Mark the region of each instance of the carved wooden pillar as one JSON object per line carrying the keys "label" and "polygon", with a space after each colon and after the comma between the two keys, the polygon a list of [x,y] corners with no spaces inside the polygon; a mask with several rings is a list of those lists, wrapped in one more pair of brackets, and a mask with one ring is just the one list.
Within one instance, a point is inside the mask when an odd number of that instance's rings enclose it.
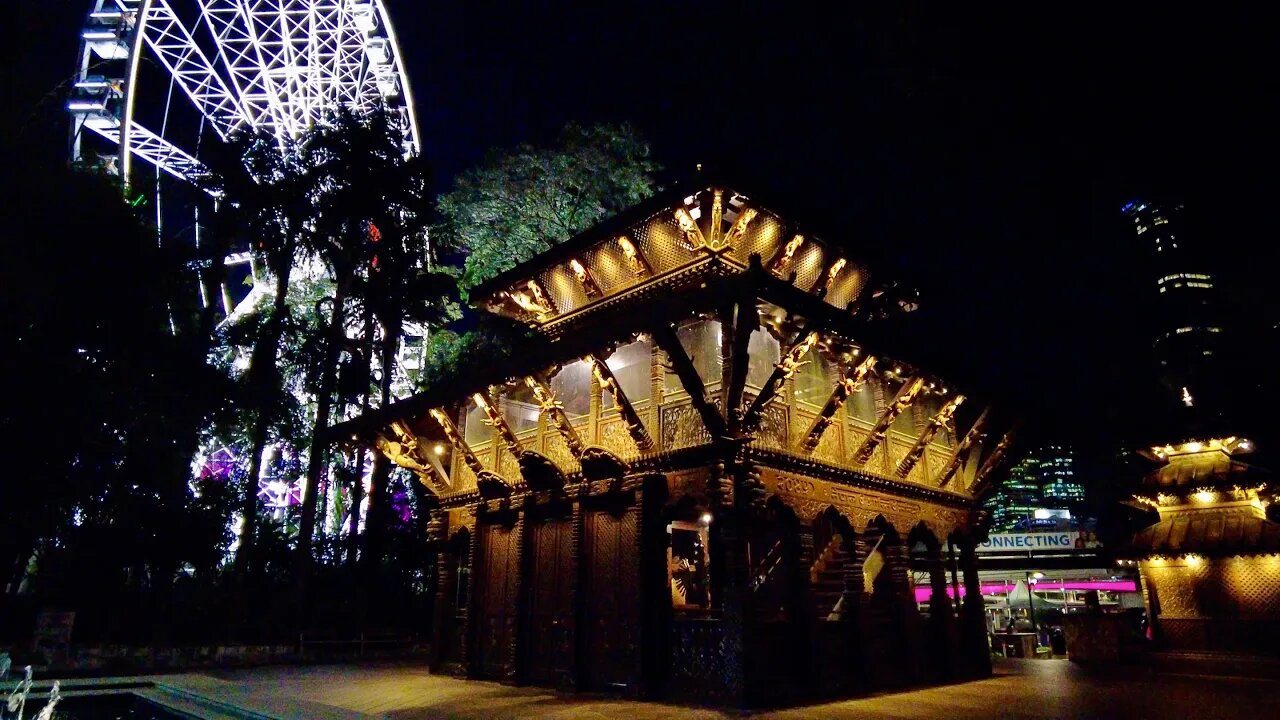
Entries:
{"label": "carved wooden pillar", "polygon": [[648,426],[655,437],[658,449],[667,449],[662,445],[663,439],[663,430],[660,425],[661,417],[661,407],[664,401],[665,385],[664,353],[650,337],[651,364],[650,369],[650,398],[649,419]]}
{"label": "carved wooden pillar", "polygon": [[882,572],[889,573],[887,577],[892,597],[892,622],[898,648],[894,654],[899,660],[897,666],[898,672],[903,674],[898,681],[912,682],[921,680],[919,669],[921,664],[918,616],[910,574],[910,561],[909,548],[904,541],[882,546],[885,566]]}
{"label": "carved wooden pillar", "polygon": [[445,623],[454,621],[449,612],[448,593],[455,588],[449,581],[451,563],[461,563],[461,558],[455,559],[451,557],[448,542],[448,513],[441,509],[433,509],[428,522],[428,539],[436,545],[436,582],[435,595],[432,605],[431,647],[428,666],[436,673],[440,670],[442,651],[448,637],[445,630]]}
{"label": "carved wooden pillar", "polygon": [[511,579],[515,586],[516,604],[516,612],[513,620],[514,626],[510,635],[508,652],[510,659],[510,664],[504,679],[507,682],[518,682],[520,678],[520,661],[523,644],[522,636],[527,626],[524,616],[525,603],[528,584],[525,577],[526,557],[527,512],[522,510],[517,513],[516,525],[512,528],[515,538],[515,561],[508,566],[515,568],[515,577]]}
{"label": "carved wooden pillar", "polygon": [[960,542],[960,556],[959,563],[963,577],[965,595],[960,620],[960,636],[961,652],[965,659],[964,666],[971,676],[986,676],[991,674],[991,659],[986,626],[986,613],[978,574],[976,545],[974,541],[966,539]]}
{"label": "carved wooden pillar", "polygon": [[951,673],[952,660],[951,656],[952,612],[952,605],[947,593],[946,567],[940,546],[930,546],[924,562],[930,581],[929,620],[927,648],[931,669],[939,680],[948,678]]}
{"label": "carved wooden pillar", "polygon": [[467,547],[465,551],[465,565],[467,569],[465,582],[466,586],[466,601],[463,607],[458,608],[460,628],[460,645],[458,663],[468,677],[478,677],[478,669],[473,665],[472,646],[475,641],[477,627],[473,620],[476,616],[478,608],[476,596],[476,573],[475,561],[479,557],[478,546],[481,539],[479,524],[475,523],[472,527]]}
{"label": "carved wooden pillar", "polygon": [[865,590],[864,564],[871,548],[864,535],[859,534],[847,541],[849,556],[845,566],[845,587],[841,597],[842,621],[848,650],[845,670],[849,688],[866,689],[866,646],[868,610],[867,605],[869,597]]}

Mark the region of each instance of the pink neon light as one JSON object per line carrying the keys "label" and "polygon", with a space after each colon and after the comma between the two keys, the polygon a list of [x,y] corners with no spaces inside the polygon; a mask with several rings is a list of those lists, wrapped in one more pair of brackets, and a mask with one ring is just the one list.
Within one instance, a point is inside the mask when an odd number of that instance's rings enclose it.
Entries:
{"label": "pink neon light", "polygon": [[[1101,590],[1113,592],[1135,592],[1139,589],[1135,580],[1071,581],[1051,581],[1041,580],[1034,585],[1035,589],[1039,591],[1054,590],[1076,590],[1080,591],[1095,590]],[[1015,583],[982,583],[981,590],[984,595],[1009,592],[1013,590]],[[917,602],[927,602],[932,594],[931,588],[927,585],[914,587]],[[946,589],[948,597],[954,597],[954,588],[948,584]],[[963,586],[959,589],[961,597],[965,597],[965,590]]]}

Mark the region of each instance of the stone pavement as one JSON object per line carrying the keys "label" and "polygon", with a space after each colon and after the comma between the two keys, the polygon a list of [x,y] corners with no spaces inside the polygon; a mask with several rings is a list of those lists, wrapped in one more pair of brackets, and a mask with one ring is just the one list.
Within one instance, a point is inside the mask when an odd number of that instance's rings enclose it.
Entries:
{"label": "stone pavement", "polygon": [[[160,685],[196,697],[249,710],[252,717],[323,720],[461,718],[559,718],[581,720],[718,719],[737,715],[712,710],[618,700],[608,697],[563,695],[535,688],[521,688],[430,675],[425,669],[404,667],[314,666],[267,668],[150,678]],[[975,718],[988,719],[1109,718],[1168,720],[1187,717],[1224,719],[1280,717],[1280,682],[1185,675],[1158,675],[1138,669],[1093,675],[1064,660],[1015,661],[1002,662],[993,678],[981,681],[756,714],[760,718],[869,718],[878,719]]]}

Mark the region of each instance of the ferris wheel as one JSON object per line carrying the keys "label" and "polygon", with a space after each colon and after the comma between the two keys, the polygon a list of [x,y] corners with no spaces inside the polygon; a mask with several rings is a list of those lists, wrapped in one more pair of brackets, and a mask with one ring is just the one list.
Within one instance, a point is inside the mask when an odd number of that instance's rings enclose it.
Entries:
{"label": "ferris wheel", "polygon": [[136,158],[171,176],[193,183],[210,172],[200,160],[199,145],[207,131],[226,139],[240,129],[262,129],[280,138],[296,136],[335,107],[366,109],[383,106],[401,119],[407,155],[419,151],[418,128],[400,49],[383,0],[94,0],[83,30],[74,93],[66,105],[72,116],[72,162],[101,164],[131,182]]}

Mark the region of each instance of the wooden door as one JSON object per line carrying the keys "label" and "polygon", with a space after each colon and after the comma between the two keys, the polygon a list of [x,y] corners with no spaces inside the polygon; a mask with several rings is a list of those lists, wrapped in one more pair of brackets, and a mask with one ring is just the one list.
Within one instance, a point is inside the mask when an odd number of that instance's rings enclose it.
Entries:
{"label": "wooden door", "polygon": [[475,582],[477,616],[474,634],[477,655],[476,663],[480,676],[487,679],[502,680],[511,678],[514,673],[512,651],[518,608],[517,590],[518,578],[517,545],[518,533],[516,527],[496,524],[480,524],[477,529],[478,551]]}
{"label": "wooden door", "polygon": [[590,511],[584,516],[584,531],[586,574],[585,598],[584,677],[588,688],[637,690],[640,668],[640,636],[641,610],[639,524],[639,512],[633,507],[619,515],[604,511]]}
{"label": "wooden door", "polygon": [[527,680],[532,683],[554,686],[571,684],[573,675],[574,647],[574,618],[573,597],[575,566],[573,561],[572,518],[552,518],[534,523],[530,533],[529,562],[527,566],[529,589],[528,623],[525,627],[525,665]]}

